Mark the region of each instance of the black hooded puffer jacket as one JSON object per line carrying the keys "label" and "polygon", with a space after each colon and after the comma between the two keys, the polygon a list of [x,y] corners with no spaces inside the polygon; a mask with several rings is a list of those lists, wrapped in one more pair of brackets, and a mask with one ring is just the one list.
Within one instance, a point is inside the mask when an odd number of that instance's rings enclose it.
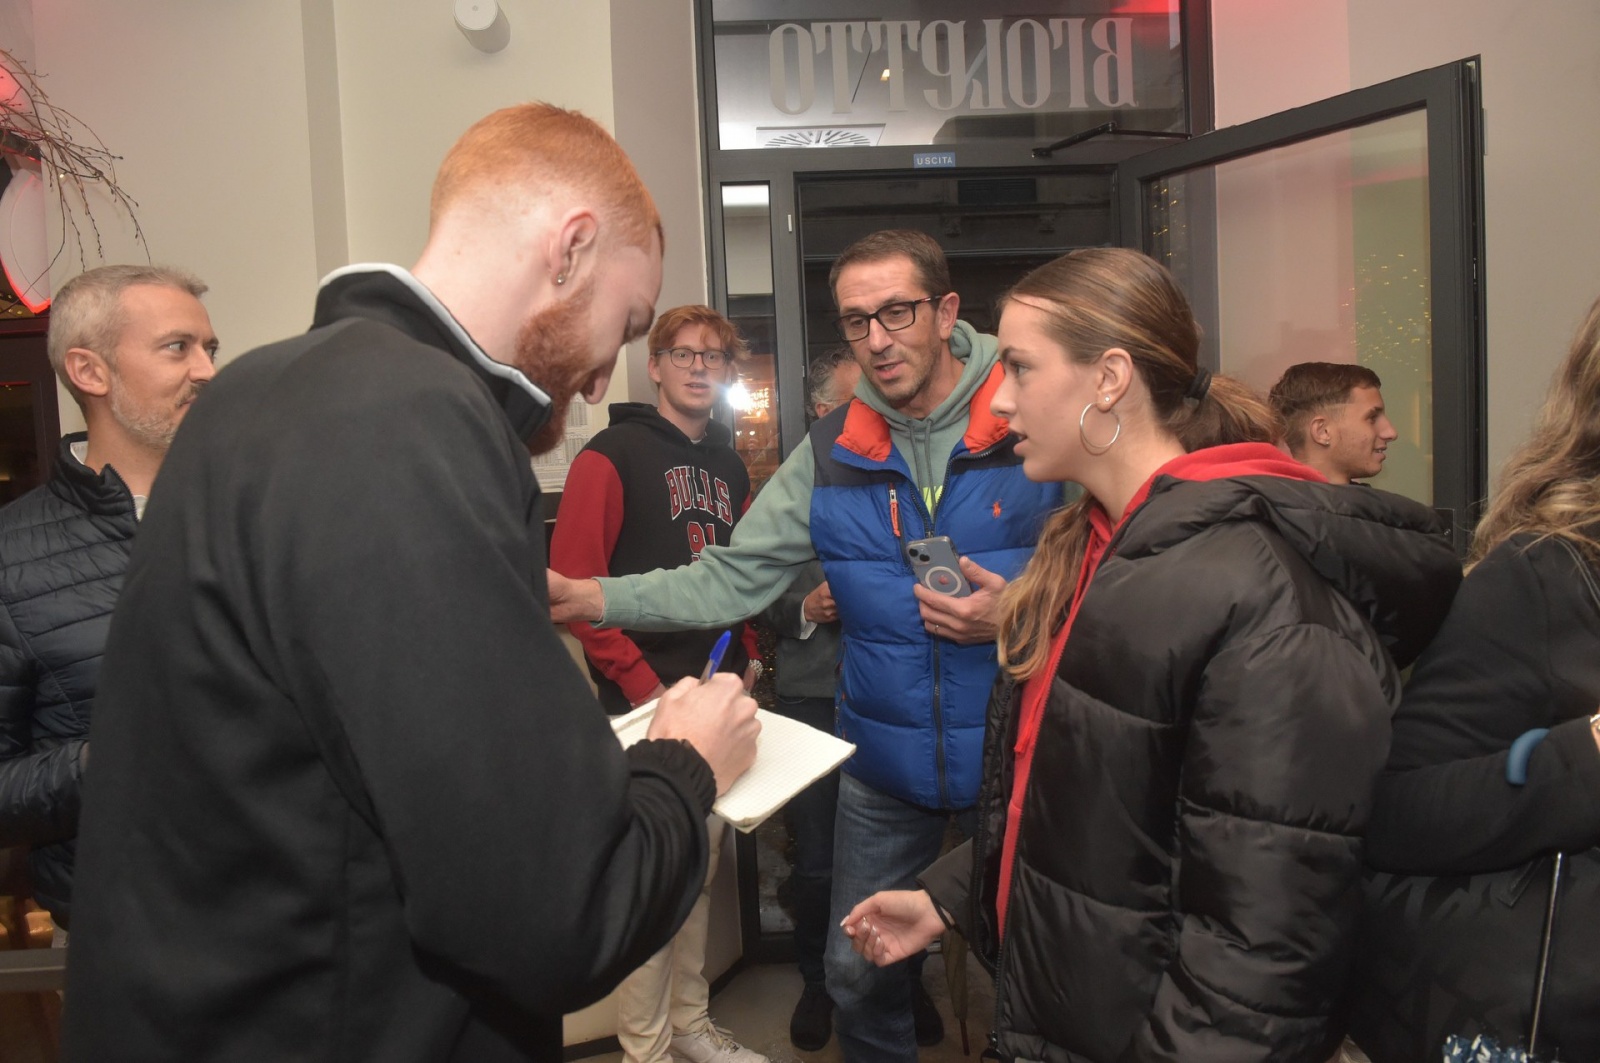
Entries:
{"label": "black hooded puffer jacket", "polygon": [[1147,500],[1116,533],[1085,596],[1049,693],[1024,802],[1003,950],[995,926],[995,900],[1016,736],[1018,689],[1002,679],[991,701],[980,824],[969,854],[957,850],[923,876],[923,884],[966,931],[980,957],[997,972],[995,1048],[1005,1060],[1323,1063],[1335,1051],[1361,896],[1362,837],[1400,691],[1399,667],[1414,659],[1441,623],[1460,579],[1460,567],[1431,509],[1381,491],[1250,475],[1199,483],[1159,476]]}
{"label": "black hooded puffer jacket", "polygon": [[70,445],[87,437],[79,432],[63,438],[53,479],[0,510],[0,846],[32,844],[30,864],[36,900],[64,927],[68,923],[75,836],[78,828],[82,766],[102,653],[137,528],[135,502],[113,468],[96,475],[73,456]]}

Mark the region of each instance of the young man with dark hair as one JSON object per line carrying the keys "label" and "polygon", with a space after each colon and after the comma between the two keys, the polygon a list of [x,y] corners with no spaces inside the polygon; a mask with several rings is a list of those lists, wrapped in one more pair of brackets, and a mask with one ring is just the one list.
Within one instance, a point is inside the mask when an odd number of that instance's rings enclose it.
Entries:
{"label": "young man with dark hair", "polygon": [[1332,483],[1344,484],[1377,476],[1382,470],[1389,444],[1399,436],[1386,414],[1378,375],[1364,366],[1347,363],[1306,362],[1289,367],[1271,390],[1270,400],[1285,424],[1285,443],[1293,457],[1319,471]]}

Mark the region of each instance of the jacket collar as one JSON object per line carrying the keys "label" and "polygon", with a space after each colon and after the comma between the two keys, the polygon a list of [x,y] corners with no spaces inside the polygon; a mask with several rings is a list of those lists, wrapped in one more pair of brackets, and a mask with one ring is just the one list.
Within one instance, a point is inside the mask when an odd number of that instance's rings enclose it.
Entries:
{"label": "jacket collar", "polygon": [[109,463],[98,474],[78,460],[72,451],[73,444],[87,440],[87,432],[76,432],[63,436],[60,441],[55,471],[50,484],[52,491],[66,501],[90,513],[105,515],[135,515],[135,502],[129,489],[121,477]]}
{"label": "jacket collar", "polygon": [[[890,425],[883,415],[863,401],[852,401],[847,411],[843,430],[838,439],[838,445],[871,462],[881,464],[888,461],[892,446]],[[1003,366],[995,364],[984,381],[973,394],[967,410],[967,429],[963,437],[963,443],[968,453],[979,453],[1003,441],[1010,433],[1008,421],[993,414],[990,409],[991,400],[1003,380]]]}
{"label": "jacket collar", "polygon": [[320,286],[312,328],[317,328],[356,316],[382,322],[419,341],[444,350],[476,372],[492,394],[520,439],[529,439],[551,418],[551,397],[516,368],[491,359],[431,291],[405,269],[385,262],[349,265],[327,275]]}
{"label": "jacket collar", "polygon": [[1125,559],[1159,554],[1215,525],[1246,522],[1266,525],[1365,615],[1399,666],[1409,665],[1438,629],[1460,579],[1460,568],[1440,520],[1430,507],[1378,489],[1327,484],[1320,475],[1265,444],[1238,444],[1193,452],[1163,466],[1147,485],[1148,498],[1133,505],[1118,529],[1113,548]]}

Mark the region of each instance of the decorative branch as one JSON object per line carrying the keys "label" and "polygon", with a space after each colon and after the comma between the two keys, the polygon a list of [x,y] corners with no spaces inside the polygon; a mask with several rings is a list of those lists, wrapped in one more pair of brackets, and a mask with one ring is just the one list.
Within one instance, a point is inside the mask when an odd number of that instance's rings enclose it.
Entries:
{"label": "decorative branch", "polygon": [[75,195],[98,261],[105,261],[103,238],[89,198],[90,186],[97,187],[132,222],[134,238],[149,260],[149,250],[136,213],[138,203],[118,183],[115,165],[122,157],[111,153],[101,139],[72,113],[53,104],[42,84],[43,78],[5,49],[0,48],[0,115],[0,154],[37,163],[48,186],[54,192],[61,221],[61,241],[51,259],[52,266],[67,251],[69,243],[76,251],[80,267],[88,268],[84,231],[70,201]]}

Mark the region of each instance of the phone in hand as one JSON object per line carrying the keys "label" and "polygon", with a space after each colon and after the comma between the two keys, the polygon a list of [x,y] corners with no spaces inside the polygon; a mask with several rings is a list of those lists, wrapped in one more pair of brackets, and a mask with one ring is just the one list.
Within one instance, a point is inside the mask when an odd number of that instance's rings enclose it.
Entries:
{"label": "phone in hand", "polygon": [[910,541],[904,548],[913,573],[918,582],[934,592],[959,598],[972,595],[971,585],[960,570],[958,554],[950,538],[946,536],[937,536]]}

